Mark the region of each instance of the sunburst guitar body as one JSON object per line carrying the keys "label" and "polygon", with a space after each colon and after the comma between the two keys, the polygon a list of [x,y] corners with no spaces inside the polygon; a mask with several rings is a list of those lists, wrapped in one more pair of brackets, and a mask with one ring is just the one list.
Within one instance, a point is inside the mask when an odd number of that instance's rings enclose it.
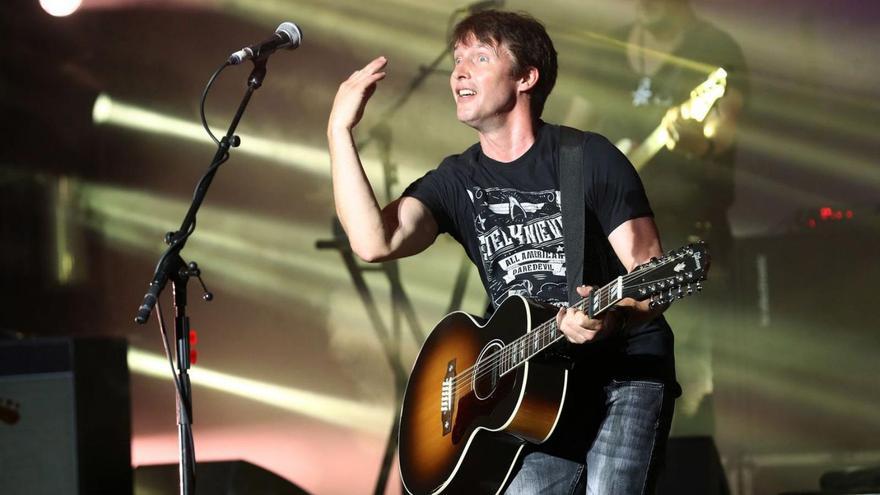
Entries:
{"label": "sunburst guitar body", "polygon": [[552,433],[562,408],[568,373],[565,368],[530,361],[502,375],[496,365],[504,348],[531,331],[534,323],[542,323],[555,315],[557,308],[541,306],[521,297],[513,297],[506,300],[485,325],[470,315],[459,312],[450,314],[437,325],[424,344],[409,380],[401,416],[400,447],[401,470],[407,474],[404,480],[406,489],[412,494],[445,493],[494,493],[504,484],[526,440],[541,443]]}

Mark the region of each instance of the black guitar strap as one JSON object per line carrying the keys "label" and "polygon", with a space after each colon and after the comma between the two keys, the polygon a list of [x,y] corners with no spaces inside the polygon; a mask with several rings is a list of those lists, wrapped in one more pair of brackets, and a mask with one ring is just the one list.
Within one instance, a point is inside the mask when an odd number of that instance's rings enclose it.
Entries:
{"label": "black guitar strap", "polygon": [[566,126],[560,126],[559,176],[563,230],[564,234],[564,248],[566,260],[566,273],[568,301],[571,306],[582,298],[576,293],[576,287],[583,284],[584,264],[585,220],[585,199],[583,161],[584,153],[583,145],[584,137],[582,132]]}

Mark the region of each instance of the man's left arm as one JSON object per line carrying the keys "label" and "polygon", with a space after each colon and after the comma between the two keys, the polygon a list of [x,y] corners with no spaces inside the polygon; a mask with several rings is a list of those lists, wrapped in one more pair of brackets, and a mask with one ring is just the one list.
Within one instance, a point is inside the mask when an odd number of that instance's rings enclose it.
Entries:
{"label": "man's left arm", "polygon": [[[592,320],[585,312],[574,307],[562,308],[557,315],[557,325],[570,342],[580,344],[606,337],[619,330],[624,326],[653,319],[665,311],[666,305],[652,309],[649,307],[650,301],[637,301],[631,298],[625,298],[617,306],[618,310],[605,312]],[[646,216],[625,221],[613,230],[608,237],[609,241],[617,256],[628,272],[643,263],[662,255],[658,231],[652,217]],[[579,295],[584,298],[590,293],[591,288],[583,286],[577,289]]]}
{"label": "man's left arm", "polygon": [[[656,225],[652,217],[646,216],[625,221],[613,230],[608,237],[610,243],[620,261],[629,273],[637,267],[655,257],[660,257],[663,253]],[[650,300],[637,301],[631,298],[626,298],[618,304],[619,308],[626,312],[626,323],[631,324],[649,320],[658,317],[668,306],[661,306],[653,309],[649,308]]]}

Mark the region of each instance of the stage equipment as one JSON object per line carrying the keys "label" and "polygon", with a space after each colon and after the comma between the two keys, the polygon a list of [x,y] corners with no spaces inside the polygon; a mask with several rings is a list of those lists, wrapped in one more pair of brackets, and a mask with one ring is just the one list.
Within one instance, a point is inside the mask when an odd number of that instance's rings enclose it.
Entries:
{"label": "stage equipment", "polygon": [[0,341],[0,493],[7,495],[28,495],[57,494],[86,495],[102,493],[124,495],[132,492],[129,373],[126,360],[127,343],[121,339],[99,338],[59,338]]}
{"label": "stage equipment", "polygon": [[666,466],[660,476],[657,489],[657,495],[729,495],[730,491],[720,458],[712,437],[706,436],[694,436],[692,437],[673,437],[668,440],[666,458]]}
{"label": "stage equipment", "polygon": [[823,474],[820,479],[820,487],[824,493],[880,493],[880,465],[868,468],[832,471]]}
{"label": "stage equipment", "polygon": [[[880,344],[877,322],[862,309],[876,307],[876,293],[872,283],[880,277],[880,266],[875,261],[880,233],[868,208],[853,208],[855,217],[848,221],[845,208],[814,209],[818,225],[814,228],[797,221],[795,231],[782,235],[737,239],[735,250],[736,317],[730,335],[715,341],[726,355],[738,358],[726,360],[725,373],[731,378],[716,387],[714,396],[720,426],[715,436],[730,455],[727,466],[731,486],[740,486],[735,492],[744,495],[816,490],[821,474],[844,468],[876,466],[880,460],[875,437],[865,433],[876,431],[877,419],[876,404],[880,404],[880,388],[862,385],[880,374],[880,361],[875,356]],[[741,425],[735,437],[727,437],[727,425]],[[737,415],[724,417],[724,411],[737,411]]]}
{"label": "stage equipment", "polygon": [[[244,495],[248,494],[271,495],[309,495],[302,488],[270,471],[243,460],[199,462],[196,467],[196,473],[199,480],[199,485],[196,495]],[[177,488],[177,466],[172,464],[138,466],[134,471],[135,486],[134,495],[149,495],[171,493]]]}

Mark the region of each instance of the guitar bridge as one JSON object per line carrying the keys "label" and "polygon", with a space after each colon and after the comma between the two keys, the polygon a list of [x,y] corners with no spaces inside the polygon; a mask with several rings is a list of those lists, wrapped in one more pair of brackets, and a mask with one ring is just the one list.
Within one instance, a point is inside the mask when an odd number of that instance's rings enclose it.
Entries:
{"label": "guitar bridge", "polygon": [[455,398],[455,386],[456,362],[454,358],[447,364],[446,375],[441,386],[441,390],[440,413],[442,430],[444,436],[448,434],[452,431],[452,416],[454,408]]}

